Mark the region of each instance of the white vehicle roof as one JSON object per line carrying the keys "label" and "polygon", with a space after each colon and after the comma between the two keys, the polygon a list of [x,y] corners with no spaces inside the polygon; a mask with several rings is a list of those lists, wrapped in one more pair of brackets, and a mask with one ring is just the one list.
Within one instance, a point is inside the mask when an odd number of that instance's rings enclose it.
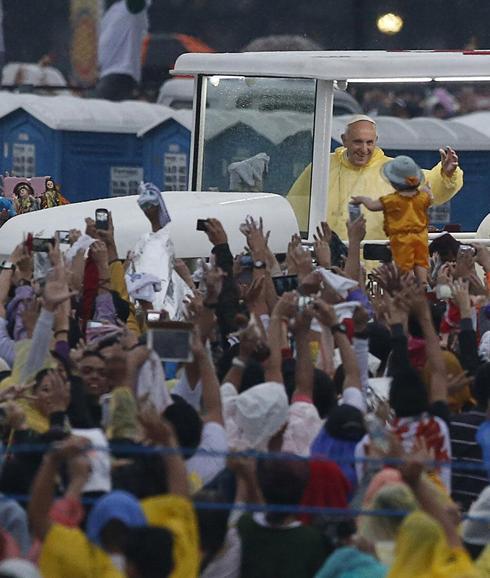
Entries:
{"label": "white vehicle roof", "polygon": [[137,133],[145,128],[163,121],[174,114],[167,106],[135,101],[113,102],[97,99],[85,99],[73,96],[41,96],[29,94],[21,94],[1,93],[0,102],[0,118],[17,109],[22,109],[47,126],[56,130],[99,132],[122,133]]}
{"label": "white vehicle roof", "polygon": [[382,51],[304,51],[300,52],[264,52],[209,54],[192,53],[181,55],[177,60],[173,71],[174,75],[192,75],[199,74],[285,77],[312,78],[327,80],[345,80],[408,79],[418,78],[427,81],[433,79],[483,77],[484,73],[490,81],[490,51],[468,52]]}
{"label": "white vehicle roof", "polygon": [[[203,192],[201,193],[181,191],[177,192],[164,192],[163,197],[172,220],[168,226],[170,236],[174,244],[178,258],[208,257],[212,247],[204,233],[196,230],[197,219],[218,218],[225,226],[233,254],[238,254],[243,250],[244,238],[238,228],[247,215],[262,216],[267,227],[271,229],[270,248],[276,252],[283,251],[293,234],[298,232],[297,222],[290,204],[283,197],[273,194],[255,193]],[[115,228],[115,237],[120,257],[133,249],[140,237],[151,230],[149,222],[137,204],[137,195],[120,197],[81,202],[19,215],[8,220],[0,230],[0,256],[6,258],[23,239],[26,232],[33,232],[35,236],[50,237],[54,236],[56,230],[85,229],[84,219],[94,215],[97,208],[104,208],[111,211]]]}

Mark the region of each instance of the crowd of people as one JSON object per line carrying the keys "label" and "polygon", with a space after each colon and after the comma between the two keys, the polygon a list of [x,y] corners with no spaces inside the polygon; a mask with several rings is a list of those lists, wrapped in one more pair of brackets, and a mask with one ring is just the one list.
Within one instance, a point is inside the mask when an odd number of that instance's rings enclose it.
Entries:
{"label": "crowd of people", "polygon": [[[14,577],[247,578],[393,578],[490,576],[490,251],[482,246],[466,247],[447,234],[434,241],[426,285],[389,262],[367,274],[359,255],[367,224],[363,215],[347,223],[348,249],[325,221],[318,226],[312,251],[295,235],[282,255],[271,252],[263,219],[248,217],[241,227],[247,254],[232,256],[225,225],[213,218],[203,220],[203,242],[209,242],[210,259],[199,263],[176,260],[166,225],[170,218],[158,190],[146,185],[137,201],[152,228],[125,259],[118,253],[111,216],[102,226],[87,215],[85,232],[71,230],[67,245],[54,239],[40,249],[29,234],[0,270],[0,408],[3,448],[0,481],[0,577]],[[157,336],[178,328],[187,337],[174,349],[190,348],[169,358]]]}
{"label": "crowd of people", "polygon": [[424,116],[446,119],[461,115],[490,110],[490,93],[488,87],[483,83],[478,85],[464,84],[458,87],[454,85],[437,84],[438,86],[400,86],[392,89],[380,88],[353,88],[349,89],[357,99],[366,113],[373,116],[379,115],[394,116],[400,118],[407,119]]}

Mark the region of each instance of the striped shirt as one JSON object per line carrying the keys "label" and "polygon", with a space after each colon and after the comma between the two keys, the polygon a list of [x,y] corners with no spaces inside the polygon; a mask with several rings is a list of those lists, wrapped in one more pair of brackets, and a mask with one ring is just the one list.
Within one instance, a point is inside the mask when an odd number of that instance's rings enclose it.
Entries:
{"label": "striped shirt", "polygon": [[[453,416],[450,423],[450,434],[452,449],[452,460],[482,466],[483,462],[481,448],[476,440],[476,434],[480,425],[486,418],[486,412],[476,409]],[[472,503],[489,483],[488,477],[483,469],[463,470],[452,468],[452,499],[460,506],[463,511],[467,511]]]}

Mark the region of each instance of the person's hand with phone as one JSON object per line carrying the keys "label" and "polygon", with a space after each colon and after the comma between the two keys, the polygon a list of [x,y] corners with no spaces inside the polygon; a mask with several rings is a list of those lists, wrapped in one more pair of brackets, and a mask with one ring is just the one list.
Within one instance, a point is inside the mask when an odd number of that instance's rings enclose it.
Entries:
{"label": "person's hand with phone", "polygon": [[456,260],[456,264],[454,272],[454,278],[457,279],[461,278],[466,279],[474,272],[475,256],[474,250],[470,246],[470,248],[460,246],[457,255]]}
{"label": "person's hand with phone", "polygon": [[214,246],[226,244],[228,243],[227,235],[221,222],[218,219],[210,218],[206,220],[206,229],[205,231],[207,235],[209,240]]}
{"label": "person's hand with phone", "polygon": [[117,249],[114,236],[114,226],[113,221],[112,214],[109,210],[107,213],[107,228],[101,228],[97,227],[97,220],[96,223],[97,235],[99,239],[103,241],[107,249],[109,263],[118,259]]}

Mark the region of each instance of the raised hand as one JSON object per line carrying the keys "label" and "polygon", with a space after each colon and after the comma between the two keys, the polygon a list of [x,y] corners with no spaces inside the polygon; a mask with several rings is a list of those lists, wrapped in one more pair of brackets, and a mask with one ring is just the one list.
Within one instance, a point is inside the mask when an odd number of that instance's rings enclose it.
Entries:
{"label": "raised hand", "polygon": [[360,243],[365,238],[366,234],[366,218],[362,215],[353,221],[347,220],[346,225],[348,234],[348,238],[350,243]]}
{"label": "raised hand", "polygon": [[461,314],[462,318],[471,317],[471,301],[469,291],[469,281],[459,280],[455,280],[451,286],[453,298],[459,309]]}
{"label": "raised hand", "polygon": [[59,265],[53,269],[53,270],[48,277],[44,288],[42,302],[45,309],[49,311],[53,311],[62,303],[76,294],[78,292],[69,290],[64,268]]}
{"label": "raised hand", "polygon": [[210,242],[215,246],[222,244],[226,244],[228,241],[227,235],[225,231],[221,222],[217,219],[209,218],[211,219],[207,219],[207,224],[206,233]]}
{"label": "raised hand", "polygon": [[327,327],[331,327],[337,324],[338,320],[336,312],[332,305],[328,304],[324,300],[320,299],[316,299],[313,303],[312,308],[314,317],[323,325]]}
{"label": "raised hand", "polygon": [[458,156],[454,149],[450,147],[446,147],[445,149],[438,149],[441,157],[442,170],[449,178],[453,175],[456,169],[459,165],[459,161]]}
{"label": "raised hand", "polygon": [[161,417],[153,407],[147,405],[138,413],[138,418],[143,429],[147,440],[155,444],[162,445],[166,447],[177,447],[177,442],[175,432],[171,423]]}
{"label": "raised hand", "polygon": [[325,268],[329,268],[331,264],[331,258],[330,243],[332,235],[330,228],[326,222],[321,222],[319,226],[317,226],[315,235],[314,236],[314,246],[315,254],[318,265]]}

